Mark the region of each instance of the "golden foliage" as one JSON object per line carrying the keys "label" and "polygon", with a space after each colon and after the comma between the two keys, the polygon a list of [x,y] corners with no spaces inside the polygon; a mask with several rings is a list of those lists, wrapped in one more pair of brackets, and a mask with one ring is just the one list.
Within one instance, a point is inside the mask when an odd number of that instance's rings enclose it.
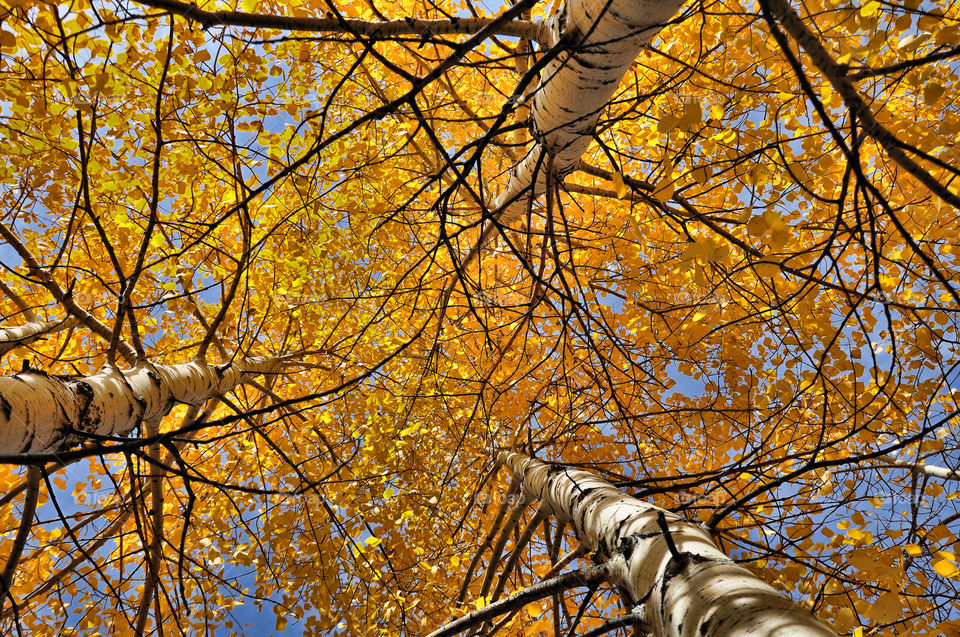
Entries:
{"label": "golden foliage", "polygon": [[[643,498],[709,524],[730,553],[844,633],[934,635],[957,626],[957,481],[925,474],[920,465],[957,469],[959,210],[890,158],[889,139],[876,138],[832,83],[792,44],[788,56],[753,3],[728,0],[692,5],[637,59],[602,116],[596,142],[577,171],[471,263],[484,211],[529,143],[522,78],[545,51],[505,34],[457,50],[471,34],[360,36],[345,27],[316,31],[214,22],[201,24],[177,3],[37,2],[8,2],[0,30],[0,221],[19,242],[2,247],[5,326],[74,314],[81,323],[7,354],[4,374],[19,373],[23,359],[48,373],[84,376],[125,357],[121,342],[149,362],[226,361],[241,355],[281,355],[285,373],[242,386],[207,409],[207,426],[180,433],[197,416],[175,407],[160,425],[165,444],[85,452],[59,466],[53,458],[0,621],[5,633],[91,635],[146,633],[241,634],[251,622],[315,634],[425,634],[450,618],[491,603],[490,555],[501,539],[504,561],[533,513],[520,510],[508,526],[513,500],[505,472],[492,466],[489,448],[517,446],[545,460],[589,466]],[[955,3],[809,1],[797,11],[898,146],[955,196],[960,192],[960,87],[956,67],[960,15]],[[498,15],[470,2],[200,2],[198,10],[368,21]],[[512,593],[541,579],[576,541],[548,522],[538,529],[500,588]],[[500,626],[504,634],[551,633],[578,613],[575,599],[557,597],[512,615]],[[0,560],[10,555],[20,523],[26,470],[13,463],[1,468]],[[596,627],[619,603],[609,591],[594,598],[579,626]],[[162,533],[156,570],[148,566],[154,516]],[[150,474],[162,475],[162,515],[152,508]],[[543,3],[528,12],[533,21],[558,8]]]}

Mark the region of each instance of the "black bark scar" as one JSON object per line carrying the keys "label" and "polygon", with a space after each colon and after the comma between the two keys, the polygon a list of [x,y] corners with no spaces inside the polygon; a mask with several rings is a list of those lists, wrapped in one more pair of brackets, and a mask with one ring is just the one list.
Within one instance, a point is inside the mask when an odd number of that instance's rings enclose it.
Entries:
{"label": "black bark scar", "polygon": [[0,408],[6,420],[9,421],[12,413],[12,407],[10,404],[2,394],[0,394]]}
{"label": "black bark scar", "polygon": [[94,422],[94,418],[99,416],[90,413],[90,408],[94,394],[93,388],[87,383],[83,381],[74,381],[71,388],[74,394],[83,400],[79,413],[75,429],[81,432],[92,432],[97,428]]}

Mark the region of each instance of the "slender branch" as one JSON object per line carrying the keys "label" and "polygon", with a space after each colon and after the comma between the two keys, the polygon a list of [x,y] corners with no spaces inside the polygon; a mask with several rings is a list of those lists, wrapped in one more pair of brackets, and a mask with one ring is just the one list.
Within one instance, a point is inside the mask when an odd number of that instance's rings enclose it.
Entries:
{"label": "slender branch", "polygon": [[[146,579],[140,605],[137,612],[135,634],[143,635],[151,602],[159,584],[159,571],[162,554],[163,522],[163,501],[162,480],[164,471],[157,463],[151,462],[148,488],[150,495],[151,528],[149,545],[145,547],[147,558]],[[148,436],[159,436],[159,427],[161,419],[150,419],[144,423]],[[155,442],[147,448],[148,457],[159,462],[161,455],[161,450],[159,442]],[[156,619],[158,626],[163,620],[158,615]]]}
{"label": "slender branch", "polygon": [[618,629],[631,626],[636,627],[643,633],[650,633],[651,629],[649,624],[640,613],[633,613],[609,620],[600,625],[581,633],[579,637],[598,637]]}
{"label": "slender branch", "polygon": [[34,312],[32,307],[27,304],[17,293],[2,281],[0,281],[0,291],[12,301],[24,315],[28,322],[33,322],[38,318]]}
{"label": "slender branch", "polygon": [[[544,581],[553,578],[571,562],[587,554],[586,548],[581,545],[560,558],[543,577]],[[508,614],[492,627],[488,634],[492,635],[497,633],[508,624],[519,610],[517,609]]]}
{"label": "slender branch", "polygon": [[498,599],[504,590],[511,573],[518,563],[523,552],[532,537],[535,530],[547,516],[544,510],[541,507],[530,520],[518,539],[515,544],[508,560],[503,569],[495,587],[490,597],[492,601]]}
{"label": "slender branch", "polygon": [[[90,313],[76,304],[69,289],[65,291],[55,280],[50,272],[40,266],[34,255],[9,227],[5,223],[0,223],[0,237],[13,247],[28,268],[29,274],[37,277],[39,281],[64,308],[70,315],[75,317],[97,335],[110,343],[112,336],[112,330]],[[137,359],[136,351],[125,340],[119,340],[117,344],[117,350],[129,364],[135,364]]]}
{"label": "slender branch", "polygon": [[[785,55],[792,56],[782,33],[776,28],[776,22],[780,23],[801,48],[808,54],[812,62],[840,95],[844,103],[858,118],[862,124],[864,134],[871,136],[894,162],[945,202],[960,210],[960,196],[955,194],[928,171],[906,154],[901,141],[878,121],[847,74],[846,67],[839,64],[825,48],[818,38],[806,25],[787,0],[761,0],[761,6],[772,33],[781,45]],[[885,211],[905,241],[927,266],[956,302],[960,304],[960,295],[927,252],[923,251],[913,238],[909,231],[889,207],[885,207]],[[798,68],[797,75],[803,75]],[[835,137],[839,134],[834,130]]]}
{"label": "slender branch", "polygon": [[23,552],[33,521],[39,494],[39,486],[43,470],[38,466],[31,466],[27,468],[26,485],[26,494],[19,526],[5,566],[0,576],[0,614],[2,614],[4,604],[8,596],[13,577]]}
{"label": "slender branch", "polygon": [[522,515],[528,506],[528,501],[526,497],[521,496],[516,506],[502,528],[498,540],[494,546],[492,552],[481,588],[480,593],[480,597],[485,597],[488,593],[492,584],[497,569],[496,568],[511,533],[518,524]]}
{"label": "slender branch", "polygon": [[463,603],[466,597],[468,591],[469,585],[487,547],[491,545],[497,533],[509,507],[510,497],[520,492],[521,480],[514,478],[507,492],[507,497],[501,499],[499,506],[495,514],[488,533],[476,551],[463,578],[462,584],[457,599],[459,603]]}
{"label": "slender branch", "polygon": [[[85,558],[82,554],[72,560],[66,567],[50,575],[40,587],[31,592],[26,601],[40,597],[55,586],[67,575],[75,571]],[[115,520],[103,531],[98,539],[94,540],[88,554],[93,554],[108,541],[115,538],[114,532],[118,532],[133,513],[134,507],[130,506],[120,510]],[[174,452],[182,448],[194,436],[195,432],[188,432],[181,439],[167,443],[169,449],[160,463],[158,471],[163,471],[163,464],[175,461]],[[138,493],[131,490],[117,500],[118,504],[128,501],[133,502],[144,495],[142,488]],[[182,423],[195,422],[197,415],[198,407],[191,407],[184,416]],[[219,402],[219,398],[213,398],[207,405],[203,419],[215,409]],[[0,620],[4,619],[10,614],[9,609],[5,614],[0,607]],[[38,473],[38,477],[45,471],[49,474],[54,468],[48,466]],[[47,547],[41,547],[35,554],[45,552]],[[181,540],[181,549],[180,554],[182,559],[182,543],[185,539],[185,535]],[[29,488],[30,473],[28,473],[27,487]],[[89,517],[91,521],[97,518]]]}
{"label": "slender branch", "polygon": [[896,73],[918,67],[930,63],[947,60],[954,57],[960,56],[960,45],[953,47],[924,56],[900,62],[883,67],[873,68],[865,68],[849,74],[849,78],[855,81],[872,77]]}
{"label": "slender branch", "polygon": [[[770,258],[765,253],[723,227],[713,218],[697,209],[689,200],[679,194],[673,195],[672,200],[680,206],[681,210],[674,209],[642,193],[635,201],[645,201],[663,212],[694,220],[703,225],[751,257],[760,260]],[[814,284],[842,294],[853,299],[860,299],[906,310],[929,309],[887,298],[869,291],[865,292],[849,288],[829,280],[824,276],[817,276],[816,271],[808,271],[780,262],[774,264],[782,271]],[[564,188],[569,191],[616,199],[620,198],[611,190],[575,184],[565,184]],[[608,181],[612,181],[613,173],[582,161],[578,165],[578,169],[588,174]],[[633,191],[652,192],[656,189],[652,183],[627,176],[623,176],[624,181]]]}
{"label": "slender branch", "polygon": [[[376,40],[388,39],[406,35],[429,37],[437,35],[462,35],[473,34],[495,22],[497,18],[403,19],[383,21],[370,21],[330,15],[319,18],[247,13],[238,11],[204,11],[195,4],[171,0],[136,0],[139,4],[163,10],[183,17],[200,25],[205,29],[217,26],[233,26],[283,30],[287,31],[347,33]],[[522,20],[515,20],[498,25],[493,32],[498,35],[530,39],[540,41],[543,36],[543,27],[540,23]]]}
{"label": "slender branch", "polygon": [[427,637],[445,637],[454,635],[495,617],[556,593],[577,587],[590,586],[607,578],[609,569],[605,564],[570,572],[539,583],[487,606],[467,614],[430,633]]}

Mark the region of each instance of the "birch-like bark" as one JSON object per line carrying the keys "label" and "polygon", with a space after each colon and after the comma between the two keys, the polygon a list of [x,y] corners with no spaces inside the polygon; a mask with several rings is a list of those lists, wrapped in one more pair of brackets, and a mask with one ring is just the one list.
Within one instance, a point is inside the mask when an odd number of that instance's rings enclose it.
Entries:
{"label": "birch-like bark", "polygon": [[607,482],[587,471],[548,465],[518,453],[502,452],[497,457],[522,479],[525,493],[541,500],[541,505],[561,520],[571,524],[578,538],[608,567],[609,581],[627,592],[643,615],[652,635],[659,637],[742,637],[762,635],[788,635],[792,637],[835,636],[833,632],[804,609],[734,562],[715,545],[709,533],[699,525],[685,521],[674,514],[629,496]]}
{"label": "birch-like bark", "polygon": [[491,210],[502,210],[499,222],[507,225],[524,214],[532,200],[544,192],[546,181],[544,152],[552,156],[552,170],[558,177],[573,171],[592,140],[598,119],[620,82],[643,47],[647,45],[683,4],[683,0],[567,0],[562,11],[545,20],[542,44],[546,47],[564,41],[569,43],[569,50],[559,55],[546,66],[534,94],[531,109],[531,128],[536,141],[524,158],[512,169],[508,186],[492,201]]}
{"label": "birch-like bark", "polygon": [[76,321],[71,317],[46,321],[38,319],[32,320],[24,325],[6,328],[0,328],[0,356],[20,346],[27,345],[47,335],[58,332],[73,326]]}
{"label": "birch-like bark", "polygon": [[224,394],[238,385],[247,374],[273,373],[280,365],[276,359],[248,358],[223,366],[194,362],[178,365],[160,365],[142,364],[125,371],[109,368],[87,377],[60,377],[29,369],[12,376],[0,377],[0,455],[51,452],[60,451],[97,436],[127,436],[142,421],[164,417],[175,404],[199,405],[210,398]]}
{"label": "birch-like bark", "polygon": [[960,471],[926,463],[919,460],[906,460],[884,455],[877,458],[893,467],[904,468],[916,473],[921,473],[929,476],[947,480],[960,480]]}

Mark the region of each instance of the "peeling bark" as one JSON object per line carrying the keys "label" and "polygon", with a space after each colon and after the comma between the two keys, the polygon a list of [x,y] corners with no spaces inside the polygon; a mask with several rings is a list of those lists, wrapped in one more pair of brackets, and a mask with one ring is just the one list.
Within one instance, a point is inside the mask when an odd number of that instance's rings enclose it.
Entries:
{"label": "peeling bark", "polygon": [[493,210],[502,210],[500,224],[508,224],[524,214],[532,200],[544,192],[546,184],[544,152],[551,156],[553,174],[561,176],[573,171],[592,140],[598,119],[620,82],[643,47],[647,45],[683,4],[683,0],[569,0],[562,11],[544,22],[544,46],[568,42],[570,48],[553,59],[541,73],[541,79],[535,91],[531,111],[531,128],[536,141],[527,154],[512,171],[508,186],[491,204]]}
{"label": "peeling bark", "polygon": [[526,494],[541,499],[541,505],[562,521],[570,522],[577,536],[608,569],[610,583],[622,588],[635,600],[651,633],[659,637],[734,637],[788,635],[796,637],[836,635],[807,611],[734,562],[716,546],[707,530],[674,514],[626,495],[612,485],[587,471],[551,466],[517,453],[503,452],[497,457],[522,479]]}
{"label": "peeling bark", "polygon": [[143,364],[125,371],[107,368],[91,376],[77,378],[53,376],[37,370],[28,370],[12,376],[0,377],[0,455],[61,451],[91,438],[128,435],[142,421],[163,417],[176,404],[199,405],[212,397],[228,392],[240,383],[246,374],[272,373],[280,366],[276,359],[248,358],[221,367],[197,362],[178,365],[159,365]]}

